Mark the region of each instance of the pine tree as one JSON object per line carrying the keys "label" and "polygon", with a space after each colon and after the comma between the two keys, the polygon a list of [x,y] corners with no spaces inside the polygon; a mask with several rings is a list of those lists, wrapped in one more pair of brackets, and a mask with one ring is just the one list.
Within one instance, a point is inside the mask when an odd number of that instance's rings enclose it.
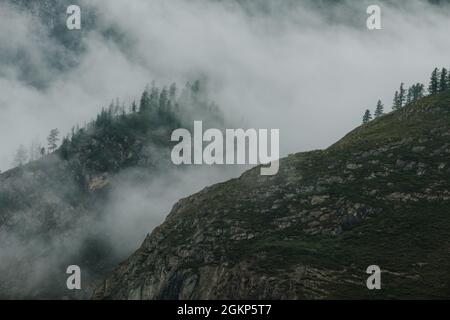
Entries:
{"label": "pine tree", "polygon": [[200,81],[198,80],[196,80],[192,86],[191,89],[193,93],[199,93],[201,88],[200,85]]}
{"label": "pine tree", "polygon": [[369,122],[371,119],[372,121],[372,116],[370,112],[370,110],[366,110],[363,116],[363,123],[365,124]]}
{"label": "pine tree", "polygon": [[395,110],[397,110],[401,108],[401,105],[399,97],[399,92],[397,91],[396,90],[393,101],[393,105],[392,109]]}
{"label": "pine tree", "polygon": [[166,87],[164,87],[161,91],[159,99],[159,109],[162,110],[166,110],[167,108],[167,104],[169,99],[169,95],[168,91]]}
{"label": "pine tree", "polygon": [[51,130],[49,135],[47,139],[48,145],[48,149],[49,153],[50,153],[56,150],[57,146],[57,142],[59,141],[59,136],[58,138],[59,132],[59,130],[55,128]]}
{"label": "pine tree", "polygon": [[27,159],[27,153],[26,148],[22,145],[20,145],[16,152],[15,156],[14,157],[13,165],[17,167],[21,167],[22,166],[26,163]]}
{"label": "pine tree", "polygon": [[414,89],[415,88],[414,85],[410,87],[409,86],[407,93],[406,105],[408,105],[413,101]]}
{"label": "pine tree", "polygon": [[147,87],[142,94],[140,101],[139,110],[140,113],[143,113],[149,111],[150,107],[150,98],[148,90],[147,91]]}
{"label": "pine tree", "polygon": [[416,84],[415,84],[413,92],[413,101],[424,97],[424,84],[418,83]]}
{"label": "pine tree", "polygon": [[399,92],[398,98],[399,108],[402,108],[404,105],[406,98],[406,90],[404,88],[404,83],[401,83],[400,87]]}
{"label": "pine tree", "polygon": [[442,68],[440,75],[439,88],[439,92],[443,92],[447,90],[448,88],[448,72],[446,68]]}
{"label": "pine tree", "polygon": [[382,100],[378,100],[375,112],[374,113],[375,118],[377,118],[383,115],[384,113],[384,106],[381,101]]}
{"label": "pine tree", "polygon": [[130,108],[131,113],[136,113],[137,109],[137,106],[135,101],[133,101]]}
{"label": "pine tree", "polygon": [[450,70],[448,70],[447,75],[447,89],[450,89]]}
{"label": "pine tree", "polygon": [[151,110],[157,110],[159,106],[159,90],[156,86],[154,81],[153,80],[150,96],[150,106]]}
{"label": "pine tree", "polygon": [[121,108],[121,112],[120,116],[122,119],[126,118],[126,110],[125,103],[123,103]]}
{"label": "pine tree", "polygon": [[431,75],[430,82],[428,88],[428,90],[430,94],[434,94],[438,93],[439,87],[439,72],[438,68],[435,68],[432,73]]}
{"label": "pine tree", "polygon": [[120,101],[118,97],[117,99],[116,97],[114,105],[113,114],[115,116],[119,114],[121,109]]}
{"label": "pine tree", "polygon": [[175,101],[177,92],[177,88],[175,83],[172,83],[169,89],[169,96],[170,100]]}

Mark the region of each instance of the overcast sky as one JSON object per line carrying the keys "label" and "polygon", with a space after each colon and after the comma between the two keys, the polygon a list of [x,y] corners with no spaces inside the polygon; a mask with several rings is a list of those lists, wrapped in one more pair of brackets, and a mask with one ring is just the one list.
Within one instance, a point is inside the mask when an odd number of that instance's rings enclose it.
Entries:
{"label": "overcast sky", "polygon": [[[201,75],[207,76],[211,84],[211,95],[230,119],[245,120],[249,127],[280,129],[282,154],[326,147],[360,124],[363,110],[373,108],[380,97],[390,110],[393,93],[402,81],[409,85],[418,81],[427,82],[430,71],[436,66],[450,65],[448,58],[450,21],[448,11],[434,8],[419,1],[404,1],[396,8],[382,6],[382,30],[368,31],[365,24],[367,15],[361,1],[350,1],[343,7],[319,14],[301,3],[284,11],[281,6],[287,1],[273,1],[271,10],[248,14],[227,2],[173,0],[139,0],[127,1],[95,0],[87,2],[98,9],[97,27],[101,30],[113,25],[126,41],[119,43],[107,40],[96,32],[87,33],[82,39],[87,49],[78,59],[76,67],[58,73],[46,59],[50,55],[74,58],[44,33],[44,27],[23,12],[16,12],[0,4],[0,169],[4,171],[10,167],[15,150],[21,143],[27,146],[37,137],[44,144],[48,130],[58,127],[65,134],[75,125],[89,120],[115,97],[128,101],[137,98],[146,84],[154,80],[163,85],[173,81],[183,82]],[[45,80],[46,86],[35,86],[20,75],[24,55],[33,76]],[[83,5],[82,15],[93,8]]]}
{"label": "overcast sky", "polygon": [[[199,77],[208,79],[211,97],[220,105],[230,123],[246,123],[248,127],[280,129],[281,154],[328,147],[360,123],[365,108],[373,109],[380,97],[389,111],[394,92],[402,81],[408,86],[416,82],[427,82],[431,71],[436,66],[448,66],[450,16],[447,9],[433,7],[417,0],[396,1],[396,7],[382,7],[382,30],[370,31],[366,29],[367,5],[360,1],[351,1],[319,11],[305,1],[289,6],[289,0],[246,0],[250,3],[265,3],[264,10],[244,10],[227,0],[85,0],[82,6],[82,18],[93,12],[97,13],[94,30],[82,33],[80,46],[85,48],[82,54],[65,48],[57,39],[66,38],[69,34],[61,34],[56,39],[48,36],[45,26],[24,11],[19,12],[8,7],[0,0],[0,171],[10,169],[15,151],[21,143],[28,147],[35,138],[43,144],[50,129],[59,128],[64,135],[73,126],[91,120],[101,108],[116,98],[129,102],[138,98],[146,85],[154,80],[161,86],[175,81],[181,84]],[[130,168],[119,173],[100,215],[73,215],[69,204],[56,211],[56,221],[74,221],[69,229],[23,241],[19,235],[40,226],[36,221],[43,200],[35,198],[35,204],[14,214],[18,227],[0,235],[0,284],[5,283],[10,293],[28,294],[43,287],[54,275],[60,264],[70,260],[92,235],[105,238],[112,245],[108,258],[123,259],[139,246],[146,234],[162,221],[177,200],[216,182],[238,175],[243,167],[195,167],[188,170],[170,171],[142,179],[142,173]],[[115,37],[105,37],[105,30],[114,30]]]}

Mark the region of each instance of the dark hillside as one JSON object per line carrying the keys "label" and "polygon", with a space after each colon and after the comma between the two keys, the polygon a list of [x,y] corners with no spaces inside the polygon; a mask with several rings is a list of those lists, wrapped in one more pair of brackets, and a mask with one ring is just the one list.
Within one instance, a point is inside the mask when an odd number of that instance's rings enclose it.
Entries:
{"label": "dark hillside", "polygon": [[[222,299],[369,298],[446,298],[450,293],[450,257],[448,250],[450,243],[450,168],[447,163],[450,150],[450,93],[445,92],[424,98],[358,128],[326,150],[295,154],[281,160],[279,174],[273,177],[260,177],[258,167],[247,172],[239,178],[210,187],[177,203],[164,223],[149,236],[138,251],[116,269],[96,291],[95,298],[120,299],[132,298],[145,299]],[[366,267],[378,264],[382,270],[382,290],[369,291],[366,287]]]}

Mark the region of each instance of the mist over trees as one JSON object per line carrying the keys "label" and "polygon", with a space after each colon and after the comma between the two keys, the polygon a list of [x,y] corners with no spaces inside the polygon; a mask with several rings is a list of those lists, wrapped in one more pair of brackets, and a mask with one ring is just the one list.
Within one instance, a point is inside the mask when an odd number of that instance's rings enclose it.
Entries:
{"label": "mist over trees", "polygon": [[[112,101],[107,108],[102,108],[97,117],[81,126],[77,125],[72,128],[70,133],[61,138],[58,128],[52,129],[47,137],[47,151],[37,139],[33,140],[28,151],[22,146],[17,150],[13,160],[13,166],[22,166],[29,162],[37,160],[48,154],[56,153],[64,160],[68,160],[77,155],[83,158],[82,162],[99,171],[117,170],[125,163],[132,166],[143,160],[142,154],[133,149],[148,132],[155,131],[148,139],[157,141],[161,145],[167,144],[169,140],[168,133],[177,128],[184,127],[190,127],[194,119],[204,119],[214,127],[223,127],[224,117],[218,106],[207,97],[206,82],[199,80],[192,82],[187,82],[181,91],[174,82],[169,86],[158,87],[154,81],[144,89],[139,99],[139,104],[135,100],[127,106],[117,98]],[[103,150],[101,154],[94,151],[99,149],[85,146],[93,138]],[[154,155],[148,155],[148,158],[157,157]]]}
{"label": "mist over trees", "polygon": [[140,166],[152,167],[163,162],[169,162],[170,157],[164,157],[171,145],[170,136],[173,130],[180,128],[191,128],[194,119],[204,119],[205,125],[218,128],[222,127],[224,122],[223,115],[216,104],[209,99],[206,91],[206,83],[198,80],[192,83],[188,82],[179,93],[175,82],[169,86],[158,87],[154,82],[145,88],[140,97],[138,105],[135,100],[128,106],[117,99],[110,104],[108,108],[103,108],[94,120],[87,123],[82,127],[74,127],[69,135],[65,136],[57,152],[61,159],[69,161],[80,178],[80,184],[85,185],[83,181],[86,172],[115,172],[126,167]]}
{"label": "mist over trees", "polygon": [[[182,127],[190,129],[193,119],[203,120],[205,127],[224,128],[224,117],[216,104],[209,99],[206,83],[197,81],[187,83],[180,91],[175,84],[159,87],[154,83],[146,87],[138,100],[128,103],[115,99],[92,120],[80,126],[74,126],[68,134],[61,136],[56,128],[51,130],[48,136],[48,153],[36,138],[29,147],[20,146],[14,156],[14,168],[0,176],[0,212],[3,220],[0,251],[2,263],[0,269],[0,296],[58,298],[69,295],[88,298],[91,285],[131,252],[152,228],[159,224],[175,201],[191,192],[229,176],[230,168],[214,169],[173,165],[170,156],[173,143],[170,138],[173,129]],[[80,292],[67,292],[65,274],[61,268],[74,263],[82,264],[84,286]],[[39,274],[33,273],[34,265],[42,266]],[[15,253],[10,256],[1,255],[10,251]]]}
{"label": "mist over trees", "polygon": [[59,140],[59,130],[56,128],[51,130],[49,135],[47,138],[48,146],[48,150],[50,153],[55,151],[57,148],[57,144]]}

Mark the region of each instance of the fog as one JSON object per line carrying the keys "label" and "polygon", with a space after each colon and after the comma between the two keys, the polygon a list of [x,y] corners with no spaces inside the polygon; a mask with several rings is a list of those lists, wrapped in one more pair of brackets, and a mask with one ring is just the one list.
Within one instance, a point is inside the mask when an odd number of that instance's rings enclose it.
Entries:
{"label": "fog", "polygon": [[[96,11],[95,26],[80,37],[84,50],[71,52],[46,32],[46,23],[3,3],[0,6],[0,170],[10,169],[15,151],[20,144],[28,145],[37,137],[44,146],[49,129],[58,128],[63,133],[69,133],[71,126],[87,122],[115,97],[127,102],[137,99],[145,86],[153,80],[163,85],[173,81],[181,83],[200,77],[208,79],[209,94],[223,111],[229,123],[245,123],[248,127],[280,129],[281,155],[326,147],[360,124],[364,109],[373,109],[380,98],[389,112],[394,92],[402,81],[409,85],[418,82],[427,83],[432,68],[448,65],[450,19],[448,8],[437,8],[422,1],[397,1],[395,5],[382,5],[382,30],[369,31],[366,27],[366,8],[371,2],[349,1],[319,9],[310,2],[264,1],[258,6],[245,9],[232,1],[180,0],[142,0],[124,1],[97,0],[82,2],[82,17],[89,10]],[[56,238],[54,251],[35,263],[34,275],[29,275],[29,287],[33,288],[50,276],[47,266],[63,252],[78,251],[79,241],[87,232],[100,232],[115,242],[114,255],[125,256],[137,248],[147,232],[160,223],[176,200],[211,184],[238,175],[244,168],[225,169],[221,166],[161,175],[147,183],[138,185],[131,180],[132,172],[123,172],[115,179],[122,181],[112,191],[104,220],[78,220],[76,230]],[[0,235],[4,245],[0,251],[1,260],[16,259],[38,254],[47,245],[36,242],[32,247],[23,246],[11,235]],[[105,30],[115,30],[115,37],[105,37]],[[68,68],[55,68],[54,64],[67,64]],[[71,238],[70,244],[59,240]]]}
{"label": "fog", "polygon": [[[115,97],[128,101],[137,97],[147,83],[156,80],[160,83],[172,81],[184,82],[200,74],[207,75],[213,89],[212,95],[227,115],[245,120],[249,127],[281,128],[282,153],[326,147],[358,124],[365,108],[373,108],[379,97],[389,108],[395,88],[403,81],[408,84],[418,81],[426,81],[433,66],[445,66],[449,43],[447,39],[449,27],[448,10],[438,9],[419,1],[398,1],[396,7],[382,6],[382,30],[368,31],[365,25],[366,5],[359,1],[346,2],[341,6],[332,6],[328,9],[313,10],[306,0],[283,11],[287,1],[272,1],[267,10],[253,11],[251,15],[228,1],[115,1],[98,0],[84,2],[82,16],[94,6],[98,13],[95,29],[81,38],[87,50],[76,57],[50,39],[39,22],[21,12],[13,11],[2,4],[0,11],[0,53],[2,70],[0,74],[0,145],[0,170],[9,169],[15,149],[21,144],[27,145],[37,136],[45,146],[47,132],[55,126],[65,133],[75,124],[87,121]],[[33,75],[48,80],[49,85],[41,90],[21,80],[16,69],[22,61],[4,58],[25,51]],[[60,73],[42,58],[56,53],[60,59],[77,60],[76,66]],[[98,32],[112,26],[125,38],[121,43],[101,36]]]}

